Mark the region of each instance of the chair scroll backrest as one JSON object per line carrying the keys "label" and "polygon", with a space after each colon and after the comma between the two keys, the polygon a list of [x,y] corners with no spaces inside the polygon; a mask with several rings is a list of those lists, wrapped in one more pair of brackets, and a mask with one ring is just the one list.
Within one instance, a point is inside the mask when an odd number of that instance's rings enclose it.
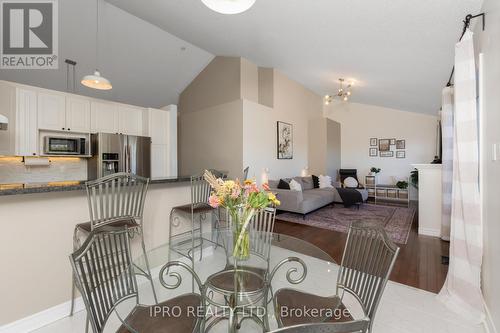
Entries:
{"label": "chair scroll backrest", "polygon": [[91,224],[92,230],[117,221],[125,219],[133,219],[142,223],[144,204],[150,179],[127,173],[117,173],[92,181],[86,183],[87,194]]}
{"label": "chair scroll backrest", "polygon": [[339,294],[339,289],[349,293],[357,299],[362,307],[365,313],[370,319],[372,325],[375,313],[397,256],[400,249],[390,240],[382,227],[369,225],[363,222],[355,222],[350,227],[348,236],[338,277],[337,288],[337,294]]}
{"label": "chair scroll backrest", "polygon": [[69,256],[77,284],[85,304],[91,325],[95,333],[102,332],[111,313],[119,303],[127,299],[135,298],[138,303],[138,293],[137,282],[132,270],[132,261],[130,249],[130,240],[127,229],[103,228],[91,232],[82,247]]}
{"label": "chair scroll backrest", "polygon": [[321,323],[304,324],[300,325],[286,327],[270,332],[273,333],[364,333],[368,331],[369,321],[370,320],[364,319],[360,320],[352,321],[347,322]]}
{"label": "chair scroll backrest", "polygon": [[243,171],[243,180],[247,180],[248,178],[249,171],[249,167],[246,167]]}

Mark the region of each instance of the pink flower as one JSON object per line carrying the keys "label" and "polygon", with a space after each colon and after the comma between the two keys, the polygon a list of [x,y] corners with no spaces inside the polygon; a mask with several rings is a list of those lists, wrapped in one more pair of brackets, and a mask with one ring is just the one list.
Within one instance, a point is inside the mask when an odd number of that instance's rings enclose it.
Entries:
{"label": "pink flower", "polygon": [[252,193],[256,193],[260,191],[259,190],[256,184],[247,184],[249,185],[245,185],[245,194],[248,195]]}
{"label": "pink flower", "polygon": [[264,183],[263,185],[262,183],[262,188],[266,191],[270,191],[270,188],[268,183]]}
{"label": "pink flower", "polygon": [[209,198],[209,205],[214,208],[218,208],[221,204],[221,203],[219,199],[216,195],[211,195]]}
{"label": "pink flower", "polygon": [[239,197],[241,193],[241,188],[238,186],[237,186],[233,188],[230,196],[231,196],[232,199],[235,199]]}

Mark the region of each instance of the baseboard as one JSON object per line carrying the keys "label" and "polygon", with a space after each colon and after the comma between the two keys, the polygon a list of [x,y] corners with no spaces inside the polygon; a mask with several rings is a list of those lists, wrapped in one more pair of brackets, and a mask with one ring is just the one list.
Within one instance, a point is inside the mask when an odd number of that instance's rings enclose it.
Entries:
{"label": "baseboard", "polygon": [[[8,324],[0,327],[0,333],[27,333],[52,323],[68,316],[71,308],[71,300],[42,311]],[[82,298],[79,297],[75,299],[75,313],[84,310],[85,307]]]}
{"label": "baseboard", "polygon": [[488,308],[485,303],[484,307],[485,309],[485,315],[486,313],[484,324],[486,332],[487,333],[498,333],[498,332],[493,321],[493,319],[490,312]]}
{"label": "baseboard", "polygon": [[418,231],[419,235],[431,236],[434,237],[441,237],[441,231],[440,229],[424,228],[419,227]]}

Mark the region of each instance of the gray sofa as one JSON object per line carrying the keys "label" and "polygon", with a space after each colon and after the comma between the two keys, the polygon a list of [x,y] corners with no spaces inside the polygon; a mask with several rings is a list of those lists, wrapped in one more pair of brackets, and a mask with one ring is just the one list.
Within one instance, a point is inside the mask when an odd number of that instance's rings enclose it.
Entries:
{"label": "gray sofa", "polygon": [[[337,203],[342,204],[343,202],[338,192],[335,187],[331,188],[314,188],[312,177],[293,177],[302,187],[302,191],[297,191],[282,189],[278,189],[279,180],[269,180],[269,186],[272,192],[276,193],[278,198],[281,202],[281,205],[277,208],[280,210],[302,214],[304,215],[327,205]],[[364,189],[355,189],[360,192],[364,203],[368,198],[368,192]],[[288,182],[292,179],[283,179]]]}

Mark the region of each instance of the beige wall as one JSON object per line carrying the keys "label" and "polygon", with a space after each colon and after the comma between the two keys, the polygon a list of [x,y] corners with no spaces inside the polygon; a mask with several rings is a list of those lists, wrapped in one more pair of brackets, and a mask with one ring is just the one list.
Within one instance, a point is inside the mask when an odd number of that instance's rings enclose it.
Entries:
{"label": "beige wall", "polygon": [[[342,127],[341,136],[341,150],[342,168],[353,168],[358,169],[358,175],[362,180],[372,167],[378,167],[382,169],[379,178],[379,183],[394,183],[398,180],[408,177],[413,168],[410,164],[429,163],[433,160],[435,154],[437,117],[428,115],[356,103],[335,103],[324,107],[325,116],[340,123]],[[393,138],[406,140],[406,159],[374,157],[369,157],[369,138]],[[412,193],[412,198],[416,199],[416,193]]]}
{"label": "beige wall", "polygon": [[[322,110],[322,98],[286,76],[275,70],[273,82],[274,104],[273,108],[249,101],[244,101],[243,122],[244,126],[243,145],[243,165],[250,167],[249,176],[255,178],[260,181],[264,169],[269,169],[269,178],[273,179],[300,175],[303,168],[308,166],[309,150],[309,134],[308,123],[310,119],[321,116]],[[277,137],[277,121],[282,121],[293,125],[293,160],[277,160]]]}
{"label": "beige wall", "polygon": [[[228,170],[231,177],[239,177],[246,166],[250,167],[250,176],[260,180],[263,168],[269,168],[273,177],[298,176],[302,169],[308,165],[308,120],[314,117],[320,117],[322,113],[322,98],[274,69],[260,68],[246,59],[227,57],[217,57],[181,95],[179,130],[179,157],[181,174],[195,174],[206,168],[212,168]],[[294,158],[290,160],[277,160],[276,132],[277,120],[293,124],[293,140]],[[232,89],[225,89],[228,82],[239,88],[239,95]],[[228,75],[230,80],[221,76]],[[260,100],[267,105],[259,104]]]}
{"label": "beige wall", "polygon": [[329,175],[335,180],[339,169],[341,168],[341,124],[328,118],[321,117],[309,121],[309,173],[316,175]]}
{"label": "beige wall", "polygon": [[[2,221],[2,231],[0,235],[0,281],[0,326],[25,317],[70,300],[71,288],[71,269],[68,257],[72,250],[72,236],[75,224],[88,221],[88,208],[84,191],[19,195],[0,197],[0,221]],[[178,186],[151,185],[145,205],[145,240],[148,248],[153,248],[168,241],[168,217],[172,206],[189,203],[190,197],[189,185]],[[138,243],[136,238],[132,243]]]}
{"label": "beige wall", "polygon": [[327,159],[326,162],[326,175],[332,175],[332,178],[335,179],[334,177],[338,172],[341,167],[341,126],[338,122],[327,119],[326,124],[327,137],[326,152]]}
{"label": "beige wall", "polygon": [[500,330],[500,289],[498,285],[500,278],[500,206],[497,201],[500,196],[500,162],[492,160],[493,144],[500,144],[500,97],[499,93],[500,81],[500,2],[496,0],[485,0],[483,10],[486,14],[486,28],[484,32],[480,30],[481,26],[480,21],[476,26],[476,50],[483,53],[483,63],[484,73],[482,79],[482,90],[480,100],[482,105],[481,116],[482,121],[481,146],[482,153],[481,164],[482,182],[481,187],[482,191],[484,234],[484,251],[482,277],[482,285],[485,301],[497,330]]}
{"label": "beige wall", "polygon": [[243,170],[242,156],[243,146],[242,127],[243,129],[243,101],[238,99],[231,102],[194,112],[180,113],[179,124],[180,131],[179,148],[180,174],[188,175],[201,173],[206,169],[215,169],[229,171],[231,177],[240,177]]}
{"label": "beige wall", "polygon": [[241,98],[241,58],[237,57],[223,57],[217,56],[207,66],[188,86],[181,94],[179,100],[179,112],[184,113],[204,109],[233,101]]}
{"label": "beige wall", "polygon": [[240,98],[243,99],[259,103],[259,73],[258,66],[244,58],[240,58],[241,64],[241,79],[240,83],[241,85],[241,89]]}

